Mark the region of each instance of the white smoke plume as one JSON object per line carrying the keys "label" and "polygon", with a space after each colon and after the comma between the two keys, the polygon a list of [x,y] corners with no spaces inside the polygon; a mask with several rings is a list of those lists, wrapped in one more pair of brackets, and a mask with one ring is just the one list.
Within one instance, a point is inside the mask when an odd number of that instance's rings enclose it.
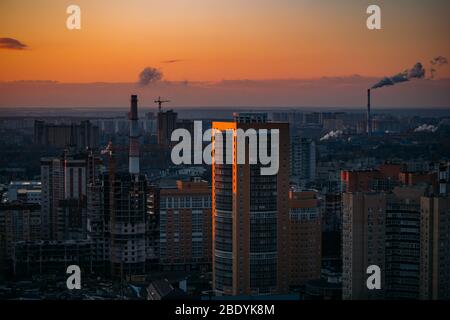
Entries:
{"label": "white smoke plume", "polygon": [[380,88],[386,86],[391,86],[396,84],[399,83],[408,81],[413,78],[422,79],[425,77],[425,70],[420,62],[418,62],[410,69],[408,69],[391,77],[386,77],[379,81],[379,82],[372,86],[372,89],[375,89]]}
{"label": "white smoke plume", "polygon": [[422,124],[424,125],[421,125],[414,130],[414,132],[436,132],[438,128],[436,126],[432,125]]}
{"label": "white smoke plume", "polygon": [[344,133],[340,130],[335,130],[337,131],[331,131],[326,134],[321,138],[320,137],[320,141],[323,141],[335,138],[337,138],[343,134]]}

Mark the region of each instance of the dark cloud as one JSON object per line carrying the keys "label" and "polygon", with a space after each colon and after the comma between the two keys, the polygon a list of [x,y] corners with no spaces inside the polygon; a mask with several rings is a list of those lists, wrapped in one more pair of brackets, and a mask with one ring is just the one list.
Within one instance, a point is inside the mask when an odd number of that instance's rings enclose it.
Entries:
{"label": "dark cloud", "polygon": [[24,44],[17,40],[12,38],[0,38],[0,48],[2,49],[21,50],[27,49],[29,47],[25,44]]}
{"label": "dark cloud", "polygon": [[171,60],[166,60],[162,61],[162,63],[169,64],[180,62],[186,61],[183,59],[173,59]]}
{"label": "dark cloud", "polygon": [[138,83],[143,86],[145,86],[158,81],[162,79],[163,77],[163,73],[159,70],[155,68],[151,67],[147,67],[139,74],[139,78]]}

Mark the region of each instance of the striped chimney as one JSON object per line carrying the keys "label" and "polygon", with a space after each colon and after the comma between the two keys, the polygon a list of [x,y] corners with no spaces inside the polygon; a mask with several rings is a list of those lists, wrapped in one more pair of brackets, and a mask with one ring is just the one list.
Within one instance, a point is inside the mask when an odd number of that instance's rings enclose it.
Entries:
{"label": "striped chimney", "polygon": [[138,126],[137,95],[131,95],[131,103],[129,115],[130,124],[129,145],[129,173],[132,174],[138,175],[140,171],[139,166],[139,130]]}

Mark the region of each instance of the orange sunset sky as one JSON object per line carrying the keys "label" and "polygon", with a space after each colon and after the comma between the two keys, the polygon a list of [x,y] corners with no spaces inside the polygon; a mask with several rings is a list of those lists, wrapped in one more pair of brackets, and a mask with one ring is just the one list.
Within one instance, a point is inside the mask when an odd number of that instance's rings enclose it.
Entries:
{"label": "orange sunset sky", "polygon": [[[17,92],[20,80],[49,80],[64,83],[86,84],[98,82],[119,83],[135,83],[142,68],[150,66],[162,70],[166,82],[220,83],[224,80],[248,80],[256,81],[300,79],[319,79],[323,77],[348,77],[356,74],[372,79],[395,74],[421,61],[427,68],[429,60],[438,55],[450,58],[450,1],[442,0],[427,1],[413,0],[379,1],[350,0],[346,1],[324,0],[131,0],[124,1],[113,0],[0,0],[0,38],[12,38],[27,46],[21,50],[0,48],[0,92],[5,98],[0,106],[33,104],[32,100],[25,102],[9,97],[7,92]],[[372,32],[366,28],[366,9],[369,4],[379,4],[382,10],[382,30]],[[75,3],[81,7],[81,30],[67,30],[66,25],[66,7]],[[449,89],[447,82],[434,91],[440,100],[435,100],[434,105],[450,105],[449,95],[438,90]],[[185,93],[185,102],[179,90],[174,95],[180,96],[179,104],[199,104],[192,96],[195,91]],[[450,67],[446,66],[439,70],[437,83],[450,77]],[[301,97],[294,96],[284,104],[302,105]],[[85,100],[71,103],[78,104],[100,103],[95,98]],[[212,104],[227,105],[225,94],[224,100]],[[65,97],[70,100],[70,90],[65,90]],[[45,104],[46,99],[41,96],[38,104]],[[49,97],[53,94],[52,88],[46,88]],[[95,90],[90,90],[89,96],[95,95]],[[266,84],[264,90],[271,90]],[[49,104],[57,103],[50,99]]]}

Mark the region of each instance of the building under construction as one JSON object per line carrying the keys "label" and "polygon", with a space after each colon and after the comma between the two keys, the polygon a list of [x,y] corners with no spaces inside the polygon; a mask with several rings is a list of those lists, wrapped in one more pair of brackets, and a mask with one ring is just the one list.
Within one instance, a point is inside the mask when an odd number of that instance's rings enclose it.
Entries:
{"label": "building under construction", "polygon": [[91,263],[91,246],[90,241],[86,240],[43,241],[40,240],[36,241],[20,241],[15,243],[12,257],[13,261],[13,270],[15,276],[28,275],[54,274],[60,276],[65,276],[67,267],[71,265],[78,265],[82,271],[89,270]]}
{"label": "building under construction", "polygon": [[111,271],[113,276],[119,276],[138,275],[145,274],[147,258],[151,260],[153,255],[152,248],[151,232],[154,219],[154,212],[148,196],[150,193],[145,175],[140,173],[139,164],[139,135],[137,123],[138,119],[137,99],[137,95],[132,95],[129,117],[130,122],[129,165],[129,172],[117,173],[114,168],[113,154],[111,154],[112,161],[108,177],[109,185],[105,186],[108,193],[109,202],[107,205],[107,211],[109,211],[110,221]]}
{"label": "building under construction", "polygon": [[[62,270],[69,263],[79,264],[83,270],[102,275],[110,274],[114,277],[125,279],[130,276],[145,275],[158,257],[158,193],[149,184],[145,175],[140,172],[140,156],[137,96],[132,95],[129,116],[130,126],[128,171],[116,170],[114,148],[112,143],[101,153],[109,155],[108,171],[101,170],[101,159],[92,152],[80,154],[66,152],[62,158],[41,159],[43,183],[43,194],[42,209],[44,240],[19,242],[14,248],[13,259],[15,272],[23,274],[52,272],[57,269]],[[6,242],[2,239],[1,245]]]}

